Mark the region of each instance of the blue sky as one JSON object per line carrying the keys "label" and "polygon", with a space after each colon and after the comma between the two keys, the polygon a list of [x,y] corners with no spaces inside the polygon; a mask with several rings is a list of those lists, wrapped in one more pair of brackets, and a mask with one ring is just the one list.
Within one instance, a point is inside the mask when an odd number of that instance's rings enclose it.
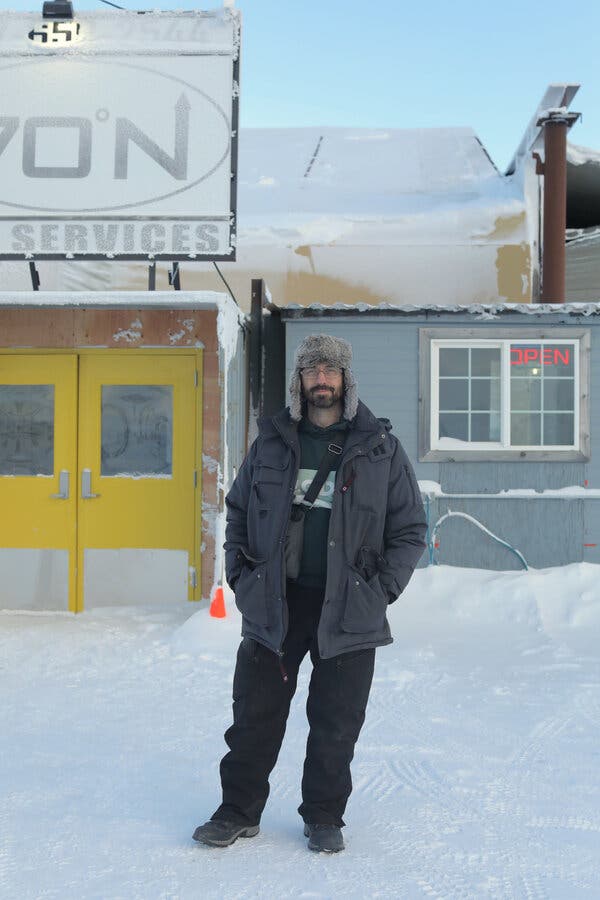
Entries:
{"label": "blue sky", "polygon": [[[570,7],[555,0],[505,0],[497,5],[484,0],[432,0],[414,3],[331,0],[237,0],[243,15],[243,43],[241,111],[242,126],[280,126],[421,127],[472,126],[499,168],[503,169],[508,163],[548,83],[574,81],[582,85],[571,107],[583,113],[583,121],[573,126],[570,141],[600,150],[600,70],[598,44],[600,37],[600,1],[582,0]],[[153,0],[147,4],[116,0],[129,8],[212,8],[222,6],[222,1]],[[74,0],[75,9],[102,8],[101,0]],[[42,9],[29,0],[11,0],[6,8]]]}

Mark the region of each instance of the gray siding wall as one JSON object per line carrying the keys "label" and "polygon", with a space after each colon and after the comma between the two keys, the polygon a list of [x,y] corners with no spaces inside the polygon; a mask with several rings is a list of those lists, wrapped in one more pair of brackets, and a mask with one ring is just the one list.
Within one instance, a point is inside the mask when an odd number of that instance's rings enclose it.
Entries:
{"label": "gray siding wall", "polygon": [[600,299],[600,235],[596,232],[587,239],[566,244],[566,296],[568,302],[588,302]]}
{"label": "gray siding wall", "polygon": [[[389,418],[412,462],[418,479],[439,482],[445,494],[490,493],[524,487],[537,491],[580,485],[600,489],[600,452],[594,452],[600,424],[600,406],[594,407],[595,398],[600,397],[599,316],[573,316],[557,313],[538,315],[514,313],[491,318],[466,314],[442,313],[365,318],[358,313],[353,317],[310,317],[286,320],[286,384],[292,368],[294,351],[305,335],[322,332],[349,339],[354,351],[353,369],[359,385],[359,396],[376,415]],[[508,461],[504,462],[421,462],[417,461],[419,413],[419,327],[480,328],[483,337],[488,327],[514,328],[517,337],[520,327],[545,327],[554,326],[591,329],[590,403],[591,457],[587,462]],[[600,499],[500,499],[445,497],[430,501],[431,526],[449,509],[467,513],[522,552],[530,566],[541,568],[581,561],[600,563]],[[453,518],[440,525],[438,559],[445,564],[508,570],[522,567],[518,559],[467,520]],[[427,564],[427,552],[420,563]]]}
{"label": "gray siding wall", "polygon": [[[510,500],[451,498],[443,497],[432,502],[430,508],[430,522],[432,527],[449,510],[466,513],[476,519],[496,536],[521,552],[530,567],[544,568],[583,560],[584,526],[584,505],[598,501],[517,499]],[[483,532],[473,523],[462,518],[454,517],[443,521],[438,530],[439,546],[435,556],[441,563],[469,567],[509,570],[524,568],[517,556]]]}

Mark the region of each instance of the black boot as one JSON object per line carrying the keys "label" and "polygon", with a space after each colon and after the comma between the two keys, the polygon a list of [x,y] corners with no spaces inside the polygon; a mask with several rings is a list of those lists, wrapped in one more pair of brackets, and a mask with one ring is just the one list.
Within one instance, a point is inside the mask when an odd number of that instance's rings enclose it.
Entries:
{"label": "black boot", "polygon": [[210,846],[221,847],[229,846],[239,837],[255,837],[259,832],[259,825],[249,826],[222,820],[216,819],[210,820],[203,825],[197,827],[193,835],[194,840]]}
{"label": "black boot", "polygon": [[308,848],[315,851],[330,852],[338,852],[344,849],[344,843],[341,828],[336,825],[322,824],[311,824],[307,823],[304,827],[304,835],[309,838],[308,844]]}

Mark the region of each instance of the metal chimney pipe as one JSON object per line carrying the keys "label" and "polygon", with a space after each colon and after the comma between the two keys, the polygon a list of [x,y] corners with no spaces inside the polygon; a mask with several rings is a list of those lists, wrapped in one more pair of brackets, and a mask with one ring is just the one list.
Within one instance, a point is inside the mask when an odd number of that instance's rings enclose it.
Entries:
{"label": "metal chimney pipe", "polygon": [[566,248],[565,244],[567,171],[566,166],[566,144],[567,130],[579,119],[580,113],[570,113],[563,109],[550,110],[538,120],[537,124],[544,127],[544,161],[542,169],[544,178],[543,230],[542,279],[542,303],[565,303],[565,270]]}

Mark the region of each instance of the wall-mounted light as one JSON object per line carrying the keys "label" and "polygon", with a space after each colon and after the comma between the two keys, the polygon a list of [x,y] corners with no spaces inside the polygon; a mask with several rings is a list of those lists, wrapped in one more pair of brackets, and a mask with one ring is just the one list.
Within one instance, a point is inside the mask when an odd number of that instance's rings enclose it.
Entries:
{"label": "wall-mounted light", "polygon": [[49,19],[65,21],[73,19],[74,14],[71,0],[46,0],[43,4],[42,14],[44,19]]}

